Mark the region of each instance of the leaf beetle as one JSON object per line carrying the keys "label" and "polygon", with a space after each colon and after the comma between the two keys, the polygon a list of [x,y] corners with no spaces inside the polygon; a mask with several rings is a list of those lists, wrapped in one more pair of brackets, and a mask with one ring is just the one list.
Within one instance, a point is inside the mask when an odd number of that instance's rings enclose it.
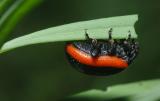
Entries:
{"label": "leaf beetle", "polygon": [[97,40],[89,37],[89,35],[85,29],[85,32],[86,40],[80,41],[67,42],[66,47],[65,45],[65,50],[67,58],[70,64],[79,71],[84,73],[86,74],[102,76],[107,76],[109,75],[118,73],[122,71],[127,68],[128,68],[128,65],[130,65],[137,55],[139,50],[139,46],[137,41],[136,40],[131,38],[131,33],[129,30],[128,38],[124,39],[113,39],[112,37],[112,33],[113,29],[111,27],[110,29],[107,34],[108,34],[109,38],[106,40]]}

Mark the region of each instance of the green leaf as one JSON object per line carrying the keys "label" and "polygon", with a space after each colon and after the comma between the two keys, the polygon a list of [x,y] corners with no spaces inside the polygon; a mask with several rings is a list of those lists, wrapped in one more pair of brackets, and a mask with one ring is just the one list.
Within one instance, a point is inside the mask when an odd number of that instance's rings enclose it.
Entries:
{"label": "green leaf", "polygon": [[0,51],[0,53],[2,53],[16,48],[28,45],[34,44],[52,42],[62,41],[81,40],[85,40],[84,29],[87,29],[87,33],[88,32],[90,37],[98,39],[106,39],[108,38],[108,34],[107,34],[110,28],[113,28],[112,37],[118,39],[127,38],[130,30],[131,34],[132,39],[133,38],[137,38],[137,35],[135,31],[134,26],[135,22],[138,20],[138,16],[136,15],[130,15],[126,16],[121,16],[109,18],[105,18],[87,21],[85,21],[73,23],[50,28],[35,32],[12,40],[5,43],[2,47]]}
{"label": "green leaf", "polygon": [[104,91],[95,89],[87,91],[80,93],[74,95],[69,97],[70,101],[72,99],[74,101],[74,100],[77,101],[79,99],[80,99],[84,101],[110,101],[114,100],[119,101],[121,99],[125,99],[122,101],[155,101],[160,100],[160,92],[159,94],[160,88],[160,79],[157,79],[155,80],[141,81],[133,83],[125,84],[118,85],[109,87],[105,90]]}
{"label": "green leaf", "polygon": [[[39,4],[41,0],[14,0],[14,2],[12,1],[13,2],[5,12],[1,15],[0,20],[0,46],[2,45],[8,36],[11,31],[22,17],[24,17],[27,13],[29,11],[38,4]],[[1,10],[3,10],[5,7],[5,5],[8,5],[11,0],[8,0],[8,3],[7,1],[1,2],[4,4],[1,6]]]}

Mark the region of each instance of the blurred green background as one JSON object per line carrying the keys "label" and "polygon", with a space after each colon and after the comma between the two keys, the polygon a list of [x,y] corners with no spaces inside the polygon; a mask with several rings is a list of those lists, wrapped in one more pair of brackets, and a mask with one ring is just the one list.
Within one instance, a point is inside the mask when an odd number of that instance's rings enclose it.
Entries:
{"label": "blurred green background", "polygon": [[158,38],[160,37],[160,5],[159,7],[160,1],[158,0],[147,0],[149,1],[141,0],[76,0],[44,0],[42,4],[40,5],[26,16],[17,26],[12,32],[11,36],[8,40],[42,29],[68,23],[79,21],[88,20],[106,17],[135,14],[139,14],[139,20],[135,26],[136,31],[139,36],[138,38],[140,45],[140,54],[134,62],[128,69],[116,75],[105,77],[99,77],[91,76],[80,73],[71,67],[67,62],[64,52],[64,42],[43,44],[29,46],[17,49],[1,55],[0,58],[0,101],[53,101],[61,99],[65,97],[85,90],[94,89],[106,89],[107,86],[130,82],[159,78],[160,76],[160,42]]}

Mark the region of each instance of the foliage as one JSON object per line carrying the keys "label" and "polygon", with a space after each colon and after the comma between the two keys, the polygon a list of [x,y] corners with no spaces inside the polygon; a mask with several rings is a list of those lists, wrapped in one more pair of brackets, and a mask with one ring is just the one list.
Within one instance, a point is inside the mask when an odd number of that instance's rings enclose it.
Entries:
{"label": "foliage", "polygon": [[78,22],[70,24],[63,25],[46,29],[29,34],[12,40],[5,43],[2,47],[0,51],[2,53],[6,51],[12,50],[12,49],[28,45],[34,44],[51,42],[62,41],[80,40],[84,40],[85,39],[84,30],[87,29],[87,33],[88,31],[90,37],[98,39],[107,39],[108,37],[107,33],[111,27],[112,29],[113,27],[112,37],[118,39],[127,38],[130,30],[131,34],[132,39],[133,38],[137,38],[134,27],[135,22],[138,20],[138,16],[136,15],[129,15],[127,16],[123,16],[108,18],[99,19],[87,21]]}
{"label": "foliage", "polygon": [[156,101],[160,100],[160,92],[159,94],[160,86],[160,80],[158,79],[154,79],[156,80],[151,80],[141,81],[133,83],[117,85],[115,86],[107,87],[107,89],[103,91],[101,90],[97,90],[95,89],[87,91],[77,94],[74,95],[68,98],[71,100],[71,99],[77,101],[79,99],[83,100],[84,101],[106,101],[111,100],[116,101],[114,100],[118,101],[122,100],[123,101]]}
{"label": "foliage", "polygon": [[10,33],[15,27],[18,22],[32,9],[42,1],[40,0],[13,0],[15,1],[9,0],[2,0],[0,3],[0,46],[6,41]]}

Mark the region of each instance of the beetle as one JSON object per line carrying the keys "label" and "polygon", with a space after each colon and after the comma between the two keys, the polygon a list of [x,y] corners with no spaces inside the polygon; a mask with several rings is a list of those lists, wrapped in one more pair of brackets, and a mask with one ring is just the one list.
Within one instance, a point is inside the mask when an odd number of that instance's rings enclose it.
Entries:
{"label": "beetle", "polygon": [[79,71],[84,73],[86,74],[102,76],[105,76],[118,73],[126,69],[130,65],[137,55],[139,50],[139,47],[138,42],[131,38],[131,33],[129,30],[128,38],[124,39],[114,39],[112,38],[112,34],[113,28],[110,28],[109,32],[108,30],[108,34],[109,38],[106,40],[97,40],[89,37],[89,35],[85,29],[85,32],[86,40],[80,41],[67,42],[65,48],[65,52],[68,60],[71,65]]}

